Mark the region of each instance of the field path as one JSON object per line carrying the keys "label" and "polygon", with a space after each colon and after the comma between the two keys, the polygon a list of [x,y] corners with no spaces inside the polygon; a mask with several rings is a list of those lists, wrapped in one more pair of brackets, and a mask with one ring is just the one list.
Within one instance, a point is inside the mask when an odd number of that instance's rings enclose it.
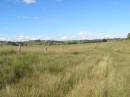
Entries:
{"label": "field path", "polygon": [[[94,62],[96,63],[92,65],[92,68],[89,73],[85,74],[87,75],[83,80],[79,82],[71,92],[71,93],[66,96],[67,97],[108,97],[108,93],[107,86],[108,88],[107,84],[108,84],[107,82],[109,74],[109,72],[108,68],[110,64],[111,58],[109,55],[105,55],[103,56],[98,60],[96,61],[98,62]],[[89,74],[89,78],[88,76]]]}
{"label": "field path", "polygon": [[110,56],[106,55],[108,56],[103,56],[103,58],[98,61],[94,66],[92,70],[92,72],[93,76],[97,78],[98,76],[98,78],[102,78],[107,77],[108,73],[108,67],[110,59]]}

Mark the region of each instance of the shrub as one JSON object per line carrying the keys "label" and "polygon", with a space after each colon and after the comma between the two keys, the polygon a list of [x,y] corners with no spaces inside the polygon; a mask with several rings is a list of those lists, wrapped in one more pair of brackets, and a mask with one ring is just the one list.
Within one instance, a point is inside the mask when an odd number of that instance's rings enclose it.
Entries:
{"label": "shrub", "polygon": [[127,38],[130,39],[130,33],[128,33]]}
{"label": "shrub", "polygon": [[107,42],[107,39],[104,39],[101,41],[106,42]]}

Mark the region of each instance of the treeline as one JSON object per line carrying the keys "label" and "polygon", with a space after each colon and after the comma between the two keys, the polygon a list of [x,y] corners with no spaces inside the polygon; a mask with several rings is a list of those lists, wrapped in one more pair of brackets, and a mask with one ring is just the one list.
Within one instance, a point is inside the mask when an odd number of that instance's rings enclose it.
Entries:
{"label": "treeline", "polygon": [[0,41],[0,44],[1,46],[6,44],[7,45],[19,46],[19,45],[23,46],[34,45],[49,45],[47,46],[52,45],[64,45],[73,44],[77,44],[92,43],[97,43],[110,41],[115,40],[123,40],[123,38],[115,38],[117,39],[113,38],[115,39],[102,39],[88,40],[73,40],[63,41],[49,40],[32,40],[20,42],[6,41]]}

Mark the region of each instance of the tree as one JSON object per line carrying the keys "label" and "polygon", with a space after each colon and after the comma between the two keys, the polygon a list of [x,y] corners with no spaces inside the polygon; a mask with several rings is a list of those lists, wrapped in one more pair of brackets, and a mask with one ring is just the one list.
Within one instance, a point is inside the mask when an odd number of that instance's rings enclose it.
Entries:
{"label": "tree", "polygon": [[39,39],[35,40],[34,41],[39,43],[40,42],[42,41]]}
{"label": "tree", "polygon": [[104,39],[101,41],[106,42],[107,42],[107,39]]}
{"label": "tree", "polygon": [[129,38],[130,40],[130,33],[128,33],[127,38]]}

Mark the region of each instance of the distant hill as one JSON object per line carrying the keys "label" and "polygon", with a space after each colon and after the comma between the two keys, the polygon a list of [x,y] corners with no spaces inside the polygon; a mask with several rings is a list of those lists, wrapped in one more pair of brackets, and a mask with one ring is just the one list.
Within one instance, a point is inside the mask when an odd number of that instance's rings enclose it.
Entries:
{"label": "distant hill", "polygon": [[[77,44],[92,43],[105,42],[110,41],[114,41],[123,40],[127,38],[114,38],[112,39],[101,39],[87,40],[72,40],[64,41],[50,40],[32,40],[19,42],[9,41],[0,41],[0,45],[12,45],[16,46],[21,45],[25,46],[30,45],[61,45],[65,44],[63,45],[70,44]],[[130,36],[129,34],[128,37]]]}

